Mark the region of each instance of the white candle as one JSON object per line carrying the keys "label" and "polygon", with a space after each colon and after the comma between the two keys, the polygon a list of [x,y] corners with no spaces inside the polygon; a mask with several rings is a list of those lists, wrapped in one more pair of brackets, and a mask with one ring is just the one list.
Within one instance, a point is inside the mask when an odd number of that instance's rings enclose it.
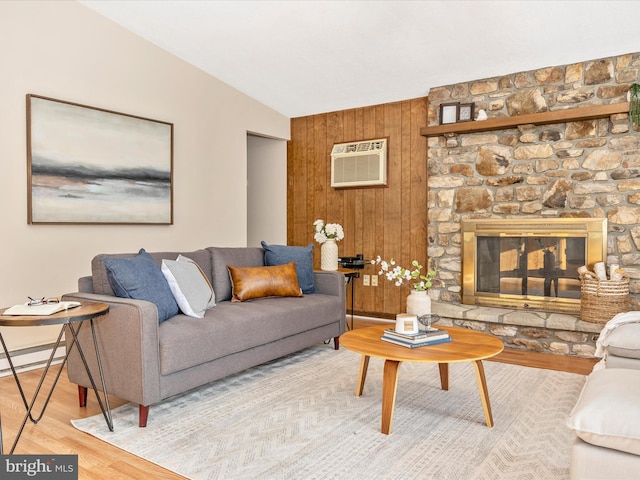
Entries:
{"label": "white candle", "polygon": [[417,315],[405,313],[401,313],[396,315],[396,323],[395,330],[399,333],[412,334],[418,332],[418,326]]}

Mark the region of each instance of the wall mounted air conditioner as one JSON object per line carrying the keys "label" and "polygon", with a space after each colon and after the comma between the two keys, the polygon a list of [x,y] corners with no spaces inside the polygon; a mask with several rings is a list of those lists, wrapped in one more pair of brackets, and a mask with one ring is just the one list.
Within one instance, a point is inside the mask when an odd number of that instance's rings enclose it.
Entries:
{"label": "wall mounted air conditioner", "polygon": [[387,139],[378,139],[374,140],[335,144],[331,153],[331,186],[337,188],[371,186],[385,186],[387,182]]}

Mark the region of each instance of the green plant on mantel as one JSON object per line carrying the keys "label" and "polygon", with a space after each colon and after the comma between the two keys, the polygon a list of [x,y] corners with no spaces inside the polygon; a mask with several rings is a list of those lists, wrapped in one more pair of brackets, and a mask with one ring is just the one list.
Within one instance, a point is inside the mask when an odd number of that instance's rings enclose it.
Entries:
{"label": "green plant on mantel", "polygon": [[640,125],[640,84],[634,83],[630,86],[629,95],[630,104],[629,115],[631,120],[637,129]]}

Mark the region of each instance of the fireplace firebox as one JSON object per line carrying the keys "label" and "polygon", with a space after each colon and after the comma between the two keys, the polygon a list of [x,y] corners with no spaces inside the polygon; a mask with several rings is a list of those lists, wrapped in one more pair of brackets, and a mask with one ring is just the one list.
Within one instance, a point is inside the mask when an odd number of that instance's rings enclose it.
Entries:
{"label": "fireplace firebox", "polygon": [[584,264],[593,270],[593,265],[606,257],[606,219],[570,218],[540,219],[467,219],[462,221],[463,242],[462,257],[462,303],[465,304],[571,313],[578,313],[580,309],[580,279],[577,269]]}

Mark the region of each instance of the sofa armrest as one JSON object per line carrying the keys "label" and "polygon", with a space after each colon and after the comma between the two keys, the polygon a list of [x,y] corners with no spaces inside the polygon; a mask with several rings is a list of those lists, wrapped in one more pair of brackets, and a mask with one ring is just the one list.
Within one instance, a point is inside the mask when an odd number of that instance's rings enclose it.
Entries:
{"label": "sofa armrest", "polygon": [[[336,312],[337,318],[336,319],[340,325],[340,330],[339,335],[346,331],[346,289],[345,276],[341,272],[329,271],[320,271],[314,270],[314,280],[316,293],[337,296],[340,301],[340,308]],[[336,349],[338,348],[336,342]]]}
{"label": "sofa armrest", "polygon": [[342,273],[333,271],[320,271],[314,270],[314,280],[316,292],[317,293],[340,296],[344,298],[346,294],[345,283],[345,277]]}
{"label": "sofa armrest", "polygon": [[[108,392],[126,400],[144,405],[148,405],[161,400],[159,380],[160,375],[159,354],[159,337],[157,307],[151,302],[90,293],[77,292],[63,295],[64,301],[95,302],[102,302],[109,305],[109,314],[93,320]],[[87,387],[91,387],[78,352],[74,347],[69,358],[67,371],[70,382]],[[79,339],[94,378],[99,378],[99,374],[91,330],[87,324],[80,330]],[[66,335],[67,349],[72,339],[71,335]]]}
{"label": "sofa armrest", "polygon": [[94,293],[93,286],[93,277],[91,276],[83,276],[85,277],[80,277],[78,280],[78,291],[84,293]]}

